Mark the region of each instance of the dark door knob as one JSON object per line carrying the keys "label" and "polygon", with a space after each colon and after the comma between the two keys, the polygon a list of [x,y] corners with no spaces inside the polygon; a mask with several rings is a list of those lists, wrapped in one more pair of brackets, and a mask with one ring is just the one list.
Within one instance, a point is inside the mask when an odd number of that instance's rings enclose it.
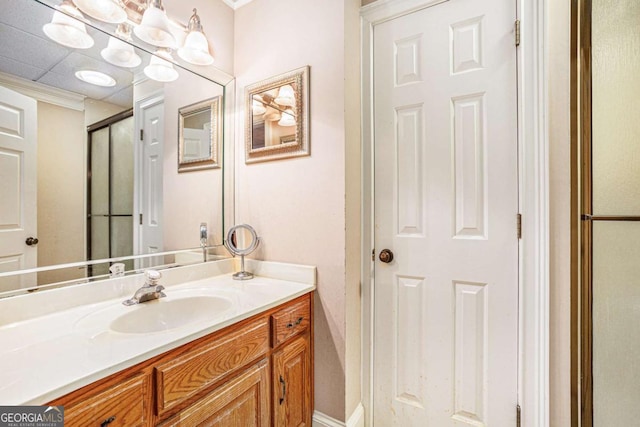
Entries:
{"label": "dark door knob", "polygon": [[384,249],[380,252],[379,257],[380,261],[384,263],[389,263],[393,261],[394,257],[393,252],[388,249]]}
{"label": "dark door knob", "polygon": [[26,244],[26,245],[30,246],[37,245],[38,243],[38,239],[33,237],[28,237],[25,242]]}

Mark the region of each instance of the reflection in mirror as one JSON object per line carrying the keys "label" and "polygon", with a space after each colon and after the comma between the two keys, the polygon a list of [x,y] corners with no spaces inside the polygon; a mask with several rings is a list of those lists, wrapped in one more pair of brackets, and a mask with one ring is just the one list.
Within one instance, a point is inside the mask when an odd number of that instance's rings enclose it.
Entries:
{"label": "reflection in mirror", "polygon": [[178,159],[178,172],[207,169],[219,167],[219,150],[221,138],[222,104],[220,96],[215,98],[193,104],[179,109],[179,136]]}
{"label": "reflection in mirror", "polygon": [[308,79],[309,67],[305,67],[259,82],[247,87],[246,92],[246,163],[309,155],[308,114]]}
{"label": "reflection in mirror", "polygon": [[[209,224],[208,246],[221,246],[223,229],[223,192],[222,167],[193,174],[177,174],[178,108],[206,99],[224,96],[224,87],[181,67],[164,64],[176,72],[177,81],[163,84],[148,78],[144,71],[152,59],[150,54],[94,28],[86,22],[81,31],[92,39],[92,46],[85,48],[67,47],[54,39],[42,29],[53,22],[55,9],[36,1],[0,0],[0,104],[6,107],[0,110],[0,208],[0,296],[49,286],[108,277],[110,264],[117,261],[124,262],[128,272],[158,264],[175,265],[202,261],[199,228],[202,221]],[[208,250],[210,255],[221,253],[220,247]]]}
{"label": "reflection in mirror", "polygon": [[254,229],[249,224],[241,224],[230,228],[225,243],[229,251],[234,255],[239,255],[241,258],[241,264],[240,271],[233,275],[233,280],[248,280],[254,277],[252,273],[246,271],[245,268],[244,258],[255,250],[261,241]]}

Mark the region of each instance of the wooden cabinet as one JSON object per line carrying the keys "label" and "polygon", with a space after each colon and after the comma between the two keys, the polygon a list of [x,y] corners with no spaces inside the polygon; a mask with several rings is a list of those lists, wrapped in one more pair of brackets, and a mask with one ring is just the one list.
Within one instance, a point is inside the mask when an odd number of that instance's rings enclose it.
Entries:
{"label": "wooden cabinet", "polygon": [[266,359],[262,361],[220,386],[191,406],[162,423],[160,427],[179,426],[183,427],[203,425],[210,426],[266,427],[270,426],[269,383],[269,367]]}
{"label": "wooden cabinet", "polygon": [[65,425],[106,427],[123,426],[181,426],[212,425],[224,427],[310,426],[313,408],[313,320],[312,293],[308,294],[254,316],[146,361],[48,403],[65,406]]}
{"label": "wooden cabinet", "polygon": [[273,353],[272,359],[273,367],[273,377],[274,391],[272,399],[274,411],[274,426],[290,426],[295,427],[304,426],[311,427],[311,358],[308,334],[300,336]]}

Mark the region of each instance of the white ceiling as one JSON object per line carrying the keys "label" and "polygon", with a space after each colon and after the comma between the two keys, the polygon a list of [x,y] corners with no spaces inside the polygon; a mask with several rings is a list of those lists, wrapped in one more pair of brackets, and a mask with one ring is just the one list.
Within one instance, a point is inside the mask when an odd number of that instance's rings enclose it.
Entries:
{"label": "white ceiling", "polygon": [[[42,29],[43,25],[51,21],[54,10],[35,1],[0,0],[0,71],[26,79],[119,105],[131,107],[133,98],[132,83],[135,72],[141,72],[147,61],[143,60],[142,65],[134,69],[123,69],[107,63],[100,57],[100,51],[107,46],[108,36],[87,26],[87,30],[96,42],[92,48],[83,50],[67,48],[47,38]],[[100,87],[83,82],[75,77],[74,72],[82,69],[99,70],[112,76],[116,81],[116,86],[109,88]],[[140,56],[145,55],[142,51],[136,50]]]}

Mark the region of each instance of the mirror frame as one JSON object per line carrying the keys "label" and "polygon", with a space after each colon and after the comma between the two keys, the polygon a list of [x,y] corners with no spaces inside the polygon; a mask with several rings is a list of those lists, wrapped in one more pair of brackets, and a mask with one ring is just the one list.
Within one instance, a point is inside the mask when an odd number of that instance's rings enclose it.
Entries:
{"label": "mirror frame", "polygon": [[[245,88],[245,164],[310,155],[309,114],[309,80],[310,67],[306,66],[257,82]],[[298,89],[295,94],[296,103],[295,110],[297,119],[296,128],[296,140],[278,145],[257,148],[253,149],[252,132],[253,126],[252,103],[254,95],[293,83]]]}
{"label": "mirror frame", "polygon": [[[202,101],[183,107],[179,108],[178,145],[178,172],[184,172],[216,168],[220,168],[220,149],[222,137],[222,96],[216,96],[216,97]],[[211,127],[209,138],[209,143],[210,155],[206,157],[190,160],[185,160],[184,155],[185,151],[184,124],[185,118],[191,114],[203,112],[209,110]]]}
{"label": "mirror frame", "polygon": [[[234,226],[229,229],[225,243],[226,248],[235,256],[243,256],[248,255],[255,251],[259,245],[260,239],[257,234],[254,228],[247,224],[240,224]],[[234,234],[241,229],[246,229],[250,234],[252,238],[251,244],[247,248],[239,249],[234,242]]]}

